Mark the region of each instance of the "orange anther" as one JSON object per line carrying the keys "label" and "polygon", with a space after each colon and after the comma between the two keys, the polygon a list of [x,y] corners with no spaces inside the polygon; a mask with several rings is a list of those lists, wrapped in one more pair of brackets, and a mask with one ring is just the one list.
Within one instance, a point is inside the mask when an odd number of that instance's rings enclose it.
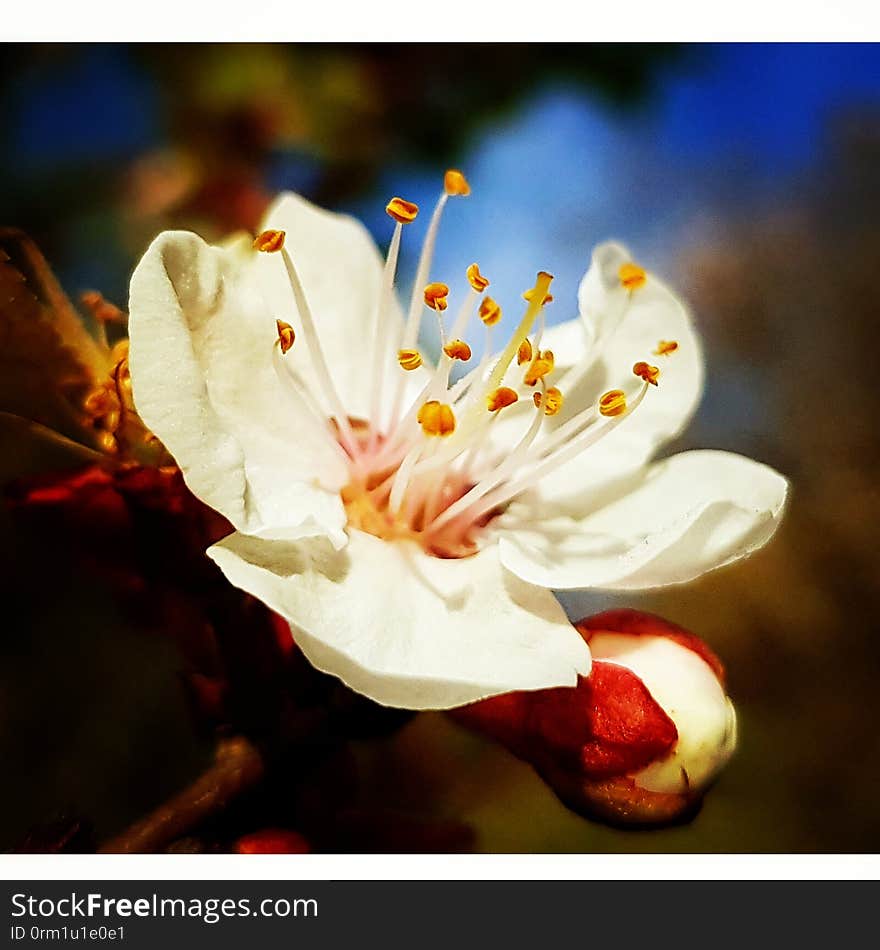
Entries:
{"label": "orange anther", "polygon": [[464,341],[457,339],[449,342],[443,348],[444,353],[451,359],[456,359],[465,362],[469,361],[472,356],[471,347]]}
{"label": "orange anther", "polygon": [[627,407],[625,393],[621,390],[612,390],[605,393],[600,399],[598,404],[600,413],[604,416],[609,417],[614,417],[619,416],[625,413]]}
{"label": "orange anther", "polygon": [[656,386],[658,385],[657,380],[660,374],[659,368],[651,365],[643,361],[639,361],[633,365],[633,373],[638,377],[642,379],[647,383]]}
{"label": "orange anther", "polygon": [[444,177],[444,189],[447,195],[454,196],[465,196],[469,195],[471,191],[469,183],[461,171],[454,169],[446,170]]}
{"label": "orange anther", "polygon": [[525,338],[520,345],[517,354],[517,364],[521,365],[532,360],[533,356],[533,348],[529,339]]}
{"label": "orange anther", "polygon": [[402,224],[407,224],[412,222],[417,216],[419,209],[417,204],[408,201],[400,197],[395,197],[390,200],[386,206],[386,213],[396,221]]}
{"label": "orange anther", "polygon": [[537,408],[543,408],[545,415],[550,416],[556,415],[560,410],[564,402],[564,398],[560,390],[556,387],[551,387],[544,393],[533,393],[533,399],[534,403]]}
{"label": "orange anther", "polygon": [[398,363],[405,371],[412,371],[418,368],[422,365],[422,357],[419,351],[415,349],[408,348],[399,350],[398,355]]}
{"label": "orange anther", "polygon": [[542,379],[554,369],[555,361],[553,352],[549,350],[545,350],[538,353],[528,369],[524,377],[524,384],[531,386],[535,386],[540,379]]}
{"label": "orange anther", "polygon": [[279,251],[283,248],[285,240],[285,231],[281,230],[265,230],[258,235],[253,243],[253,248],[259,252],[273,253]]}
{"label": "orange anther", "polygon": [[445,437],[453,433],[455,429],[455,418],[452,408],[448,405],[435,400],[430,400],[423,405],[418,412],[417,419],[425,435]]}
{"label": "orange anther", "polygon": [[508,387],[498,387],[487,395],[487,408],[489,412],[496,412],[518,401],[518,395],[514,390]]}
{"label": "orange anther", "polygon": [[[535,288],[531,288],[523,292],[522,296],[527,302],[531,302],[535,296]],[[544,297],[542,305],[545,305],[553,301],[553,295],[548,293]]]}
{"label": "orange anther", "polygon": [[428,284],[424,289],[424,301],[427,306],[434,310],[443,311],[447,309],[447,299],[449,292],[447,284],[437,282]]}
{"label": "orange anther", "polygon": [[282,354],[286,354],[293,345],[295,338],[295,332],[290,324],[279,319],[276,322],[279,343]]}
{"label": "orange anther", "polygon": [[500,321],[502,314],[501,308],[492,298],[487,296],[482,301],[479,308],[479,317],[486,326],[493,326]]}
{"label": "orange anther", "polygon": [[618,274],[621,283],[624,288],[631,291],[641,288],[646,283],[647,277],[645,270],[635,263],[629,262],[620,266]]}
{"label": "orange anther", "polygon": [[468,267],[466,272],[468,280],[475,291],[482,293],[489,285],[490,281],[481,274],[477,263],[473,263]]}
{"label": "orange anther", "polygon": [[676,341],[672,341],[660,340],[658,343],[657,348],[654,352],[654,355],[663,356],[668,356],[675,352],[679,347],[679,343]]}

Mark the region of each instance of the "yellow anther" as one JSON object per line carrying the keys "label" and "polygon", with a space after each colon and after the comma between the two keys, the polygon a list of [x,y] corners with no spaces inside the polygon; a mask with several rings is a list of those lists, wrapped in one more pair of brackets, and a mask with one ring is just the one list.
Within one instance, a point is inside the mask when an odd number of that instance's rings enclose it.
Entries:
{"label": "yellow anther", "polygon": [[482,293],[489,286],[490,281],[481,274],[477,263],[473,263],[468,267],[466,272],[468,280],[475,291]]}
{"label": "yellow anther", "polygon": [[556,415],[562,407],[564,400],[563,393],[556,387],[551,387],[544,393],[533,393],[533,399],[534,403],[537,408],[543,408],[544,414],[548,416]]}
{"label": "yellow anther", "polygon": [[554,369],[555,361],[553,352],[549,350],[539,352],[530,365],[524,377],[524,383],[529,386],[535,386],[540,379],[542,379]]}
{"label": "yellow anther", "polygon": [[517,365],[521,365],[532,360],[533,356],[533,348],[530,340],[527,338],[523,340],[518,349],[517,356]]}
{"label": "yellow anther", "polygon": [[419,210],[418,205],[399,197],[395,197],[390,200],[386,206],[386,213],[396,221],[402,224],[407,224],[415,220]]}
{"label": "yellow anther", "polygon": [[627,408],[625,393],[621,390],[612,390],[607,392],[600,398],[598,403],[599,411],[603,416],[610,417],[614,417],[619,416],[625,413]]}
{"label": "yellow anther", "polygon": [[446,171],[444,178],[444,189],[447,195],[454,196],[465,196],[469,195],[471,191],[469,183],[462,172],[456,169],[451,169]]}
{"label": "yellow anther", "polygon": [[455,339],[446,344],[443,348],[444,353],[451,359],[456,359],[465,362],[469,361],[472,356],[472,351],[470,346],[464,341],[459,339]]}
{"label": "yellow anther", "polygon": [[258,235],[253,243],[253,248],[258,251],[262,252],[271,253],[278,252],[283,248],[286,234],[284,230],[265,230]]}
{"label": "yellow anther", "polygon": [[[523,292],[522,298],[528,302],[531,302],[535,297],[535,288],[531,288]],[[554,298],[552,294],[547,293],[544,297],[542,306],[552,302]]]}
{"label": "yellow anther", "polygon": [[645,270],[633,262],[627,262],[620,266],[618,274],[621,283],[624,288],[630,291],[636,290],[642,287],[646,282],[647,276]]}
{"label": "yellow anther", "polygon": [[402,369],[409,371],[419,368],[422,364],[422,357],[420,353],[417,349],[408,348],[399,350],[398,355],[398,362]]}
{"label": "yellow anther", "polygon": [[643,361],[639,361],[633,365],[633,373],[638,377],[642,379],[647,383],[656,386],[658,385],[657,380],[660,374],[659,368],[651,365]]}
{"label": "yellow anther", "polygon": [[435,400],[430,400],[423,405],[418,412],[417,419],[425,435],[445,437],[453,433],[455,429],[456,421],[452,408],[448,405]]}
{"label": "yellow anther", "polygon": [[507,407],[518,401],[518,395],[514,390],[508,387],[498,387],[487,395],[487,408],[489,412],[495,412]]}
{"label": "yellow anther", "polygon": [[443,311],[447,309],[447,299],[449,292],[447,284],[436,282],[427,285],[424,289],[424,301],[427,306],[434,310]]}
{"label": "yellow anther", "polygon": [[654,355],[663,356],[668,356],[675,352],[679,347],[679,343],[676,341],[672,341],[660,340],[658,343],[657,348],[654,352]]}
{"label": "yellow anther", "polygon": [[295,338],[295,332],[290,324],[279,319],[276,322],[279,343],[282,354],[286,354],[293,345]]}
{"label": "yellow anther", "polygon": [[482,301],[479,308],[479,317],[486,326],[494,326],[500,321],[502,314],[501,308],[491,297],[487,296]]}

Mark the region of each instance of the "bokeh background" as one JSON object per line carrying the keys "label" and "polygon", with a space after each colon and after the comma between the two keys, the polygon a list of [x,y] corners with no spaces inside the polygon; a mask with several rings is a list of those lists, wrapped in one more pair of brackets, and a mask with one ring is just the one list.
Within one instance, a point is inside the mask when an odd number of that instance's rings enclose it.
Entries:
{"label": "bokeh background", "polygon": [[[572,46],[6,46],[0,61],[0,224],[21,227],[38,244],[68,295],[96,288],[124,310],[131,269],[155,233],[170,226],[195,229],[209,239],[255,224],[274,192],[287,188],[363,218],[382,244],[390,235],[383,205],[393,193],[430,205],[448,165],[465,169],[475,194],[449,208],[438,249],[436,274],[455,274],[476,259],[511,306],[540,267],[556,274],[551,320],[568,319],[593,243],[612,237],[627,242],[639,260],[665,276],[691,304],[705,341],[708,375],[703,407],[677,448],[710,447],[742,452],[775,466],[794,483],[789,513],[774,543],[751,559],[681,588],[620,598],[574,595],[565,600],[573,616],[620,604],[654,610],[702,635],[726,661],[741,724],[740,750],[692,825],[653,832],[622,832],[599,827],[566,810],[525,764],[438,714],[421,714],[321,760],[287,818],[305,825],[344,785],[346,834],[324,846],[346,850],[621,851],[876,851],[880,846],[880,549],[880,459],[877,332],[880,298],[880,48],[868,45]],[[197,775],[211,756],[212,737],[192,719],[182,654],[161,613],[131,616],[112,584],[69,539],[71,523],[24,525],[4,510],[0,556],[0,762],[0,849],[38,847],[51,836],[97,842],[113,834]],[[5,486],[50,471],[55,463],[18,429],[0,436],[0,473]],[[416,241],[404,246],[402,284],[414,274]],[[101,532],[99,517],[74,530]],[[264,808],[279,821],[274,798]]]}

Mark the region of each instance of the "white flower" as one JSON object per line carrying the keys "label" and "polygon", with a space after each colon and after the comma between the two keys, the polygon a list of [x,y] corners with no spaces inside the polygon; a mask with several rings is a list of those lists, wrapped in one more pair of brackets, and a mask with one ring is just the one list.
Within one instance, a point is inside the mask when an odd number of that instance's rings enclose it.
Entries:
{"label": "white flower", "polygon": [[[448,293],[462,298],[456,316],[444,323],[446,285],[429,283],[434,243],[447,198],[470,191],[461,173],[449,173],[427,232],[412,300],[404,317],[393,290],[401,234],[416,208],[397,198],[388,205],[395,226],[385,267],[367,231],[354,219],[320,210],[295,194],[282,195],[268,212],[258,251],[242,238],[214,248],[189,232],[166,232],[156,239],[136,269],[131,286],[130,363],[138,412],[176,458],[193,493],[230,519],[236,531],[208,552],[232,583],[258,597],[289,620],[297,642],[313,663],[383,704],[416,708],[448,708],[507,691],[571,685],[591,668],[589,650],[550,591],[591,587],[633,589],[686,581],[759,548],[772,535],[783,509],[787,482],[768,467],[724,452],[689,452],[649,465],[655,450],[679,433],[696,407],[702,385],[702,357],[688,315],[674,296],[615,243],[598,247],[580,289],[581,318],[544,330],[542,309],[551,278],[542,272],[500,355],[485,357],[458,382],[450,383],[452,365],[470,355],[465,340],[478,315],[485,325],[489,355],[499,313],[475,264]],[[435,368],[418,348],[419,323],[431,307],[447,347]]]}

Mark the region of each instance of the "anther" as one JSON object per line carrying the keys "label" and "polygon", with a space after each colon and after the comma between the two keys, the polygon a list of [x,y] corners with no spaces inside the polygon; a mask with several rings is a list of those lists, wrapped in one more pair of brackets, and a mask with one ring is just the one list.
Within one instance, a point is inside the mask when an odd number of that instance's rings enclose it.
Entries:
{"label": "anther", "polygon": [[466,272],[467,278],[472,288],[479,293],[483,293],[489,285],[490,281],[480,273],[479,267],[477,263],[473,263],[468,267]]}
{"label": "anther", "polygon": [[290,324],[279,319],[276,322],[279,343],[282,354],[286,354],[293,345],[295,338],[295,332]]}
{"label": "anther", "polygon": [[469,195],[471,191],[469,183],[462,172],[456,169],[451,169],[446,171],[444,178],[444,189],[447,195],[454,196],[465,196]]}
{"label": "anther", "polygon": [[625,413],[627,408],[625,393],[621,390],[612,390],[605,393],[599,400],[598,405],[600,414],[607,417],[614,417],[619,416]]}
{"label": "anther", "polygon": [[465,362],[469,361],[472,356],[472,351],[470,346],[464,341],[459,339],[455,339],[446,344],[443,348],[444,353],[451,359],[456,359]]}
{"label": "anther", "polygon": [[106,300],[100,292],[94,291],[88,291],[81,294],[80,299],[84,306],[88,308],[96,320],[103,324],[110,323],[125,324],[126,316],[122,310]]}
{"label": "anther", "polygon": [[538,353],[528,369],[524,377],[524,383],[529,386],[535,386],[538,381],[554,370],[555,360],[553,352],[549,350],[545,350]]}
{"label": "anther", "polygon": [[517,365],[521,365],[532,360],[533,356],[533,348],[531,342],[528,338],[525,338],[520,345],[517,354]]}
{"label": "anther", "polygon": [[658,385],[657,380],[660,374],[659,368],[651,365],[643,361],[639,361],[633,365],[633,373],[638,377],[642,379],[647,383],[656,386]]}
{"label": "anther", "polygon": [[408,224],[415,220],[419,210],[418,205],[399,197],[395,197],[390,200],[386,206],[386,213],[396,221],[402,224]]}
{"label": "anther", "polygon": [[518,395],[514,390],[508,387],[499,387],[487,394],[486,401],[488,412],[496,412],[513,404],[518,401]]}
{"label": "anther", "polygon": [[563,393],[556,387],[551,387],[544,393],[533,393],[533,400],[536,407],[543,410],[545,415],[550,416],[556,415],[562,407],[564,400]]}
{"label": "anther", "polygon": [[431,400],[422,405],[416,418],[425,435],[445,437],[453,433],[455,429],[455,418],[452,408],[447,404],[442,403],[437,400]]}
{"label": "anther", "polygon": [[646,283],[647,277],[645,270],[638,265],[632,262],[627,262],[620,266],[618,273],[619,280],[624,288],[630,291],[636,290],[640,288]]}
{"label": "anther", "polygon": [[[522,293],[522,298],[528,302],[532,302],[535,297],[535,288],[530,288]],[[544,297],[542,305],[545,305],[553,301],[554,298],[552,294],[547,293]]]}
{"label": "anther", "polygon": [[668,356],[675,352],[679,347],[679,343],[676,341],[672,341],[660,340],[658,343],[657,348],[654,352],[654,355],[663,356]]}
{"label": "anther", "polygon": [[253,243],[253,248],[258,251],[268,253],[272,253],[280,251],[283,247],[285,242],[285,231],[281,230],[265,230],[258,235]]}
{"label": "anther", "polygon": [[501,308],[492,298],[487,296],[482,301],[479,308],[479,317],[486,326],[494,326],[500,321],[502,314]]}
{"label": "anther", "polygon": [[413,348],[405,348],[398,351],[398,362],[402,369],[408,371],[412,371],[418,368],[422,365],[422,357],[419,351]]}
{"label": "anther", "polygon": [[432,309],[439,311],[443,311],[447,309],[447,299],[449,292],[447,284],[436,282],[427,285],[424,289],[424,301],[426,305]]}

